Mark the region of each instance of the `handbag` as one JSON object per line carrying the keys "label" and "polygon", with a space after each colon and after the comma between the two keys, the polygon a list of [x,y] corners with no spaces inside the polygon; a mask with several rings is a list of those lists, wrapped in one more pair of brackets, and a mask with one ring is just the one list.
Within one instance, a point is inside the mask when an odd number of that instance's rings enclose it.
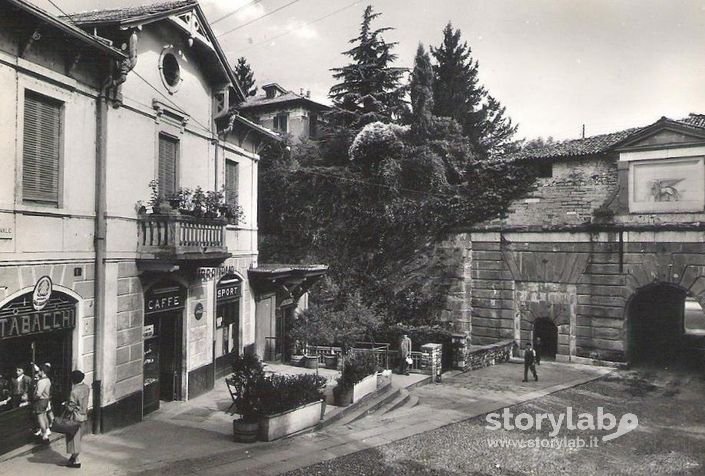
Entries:
{"label": "handbag", "polygon": [[73,412],[67,409],[59,416],[55,419],[51,428],[52,432],[60,433],[64,434],[68,436],[72,436],[76,434],[80,427],[81,423],[74,420],[74,416]]}
{"label": "handbag", "polygon": [[411,357],[407,357],[406,359],[406,363],[409,365],[413,364],[413,359]]}

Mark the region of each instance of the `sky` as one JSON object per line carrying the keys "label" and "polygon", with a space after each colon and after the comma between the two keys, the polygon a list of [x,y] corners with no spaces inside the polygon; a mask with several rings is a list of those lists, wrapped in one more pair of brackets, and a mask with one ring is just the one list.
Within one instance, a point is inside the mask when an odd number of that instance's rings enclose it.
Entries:
{"label": "sky", "polygon": [[[395,28],[383,34],[386,41],[396,43],[397,65],[411,68],[419,41],[427,47],[441,45],[443,27],[450,21],[471,47],[473,57],[479,61],[480,83],[506,107],[507,114],[519,125],[518,137],[579,138],[584,124],[587,136],[647,125],[664,116],[676,119],[692,113],[705,113],[705,0],[257,0],[199,0],[231,64],[244,55],[253,68],[258,86],[275,81],[290,91],[311,90],[312,97],[326,103],[328,89],[335,83],[329,69],[347,64],[349,58],[340,54],[351,46],[348,41],[358,35],[362,13],[368,4],[382,14],[372,26]],[[151,0],[50,0],[62,10],[69,12],[151,3]],[[49,12],[59,12],[48,0],[31,0]]]}

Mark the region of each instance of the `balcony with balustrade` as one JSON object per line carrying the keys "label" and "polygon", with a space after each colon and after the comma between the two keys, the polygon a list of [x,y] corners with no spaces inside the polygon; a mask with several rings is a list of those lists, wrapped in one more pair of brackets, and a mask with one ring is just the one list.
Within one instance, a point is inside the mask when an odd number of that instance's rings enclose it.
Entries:
{"label": "balcony with balustrade", "polygon": [[137,250],[139,263],[146,267],[156,264],[162,264],[168,266],[180,265],[209,266],[218,265],[231,256],[226,245],[225,234],[226,221],[219,218],[198,218],[175,213],[173,214],[140,214],[138,218],[138,241]]}

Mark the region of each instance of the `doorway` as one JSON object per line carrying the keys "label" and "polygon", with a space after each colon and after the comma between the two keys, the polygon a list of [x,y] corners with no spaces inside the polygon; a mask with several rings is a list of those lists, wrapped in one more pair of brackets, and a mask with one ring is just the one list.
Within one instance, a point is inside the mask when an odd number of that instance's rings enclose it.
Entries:
{"label": "doorway", "polygon": [[538,353],[539,351],[542,358],[555,359],[558,347],[558,328],[551,320],[544,318],[539,318],[534,323],[533,344]]}
{"label": "doorway", "polygon": [[159,409],[160,401],[181,400],[182,350],[182,320],[181,311],[172,311],[145,316],[144,355],[144,403],[144,415]]}

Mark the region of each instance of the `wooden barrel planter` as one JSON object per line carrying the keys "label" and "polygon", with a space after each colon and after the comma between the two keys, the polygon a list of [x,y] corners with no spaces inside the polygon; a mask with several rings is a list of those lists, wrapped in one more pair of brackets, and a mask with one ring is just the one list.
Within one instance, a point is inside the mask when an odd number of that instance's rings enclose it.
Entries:
{"label": "wooden barrel planter", "polygon": [[304,361],[304,365],[305,367],[310,369],[314,369],[318,368],[318,356],[305,356]]}
{"label": "wooden barrel planter", "polygon": [[325,366],[327,369],[331,369],[336,370],[338,365],[338,356],[333,354],[334,355],[325,355],[324,358]]}
{"label": "wooden barrel planter", "polygon": [[259,422],[257,421],[251,422],[238,419],[233,421],[233,434],[235,442],[250,443],[257,441],[259,430]]}

